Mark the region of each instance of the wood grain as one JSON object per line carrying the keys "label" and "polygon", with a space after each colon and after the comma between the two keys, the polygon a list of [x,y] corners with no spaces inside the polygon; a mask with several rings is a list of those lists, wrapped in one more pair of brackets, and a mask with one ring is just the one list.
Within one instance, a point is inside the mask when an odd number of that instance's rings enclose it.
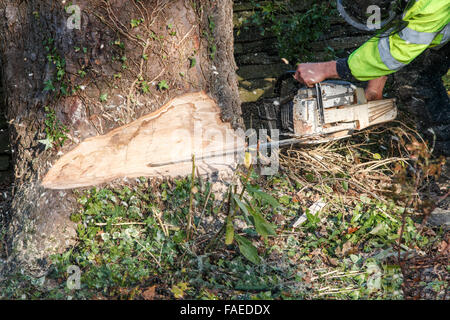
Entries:
{"label": "wood grain", "polygon": [[244,140],[231,127],[229,123],[224,123],[220,117],[220,109],[212,98],[203,92],[184,94],[172,100],[158,110],[124,126],[115,129],[107,134],[87,139],[57,161],[43,179],[42,184],[45,188],[54,189],[69,189],[96,185],[124,177],[132,178],[141,177],[169,177],[188,176],[192,170],[191,158],[194,153],[199,174],[203,175],[230,169],[236,163],[235,155],[231,154],[224,156],[210,157],[210,155],[220,154],[227,150],[244,147]]}

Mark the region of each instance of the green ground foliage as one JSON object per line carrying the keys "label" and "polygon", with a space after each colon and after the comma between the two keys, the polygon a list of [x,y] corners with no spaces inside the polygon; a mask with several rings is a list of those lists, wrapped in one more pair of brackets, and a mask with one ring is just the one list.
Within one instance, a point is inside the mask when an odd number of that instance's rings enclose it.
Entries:
{"label": "green ground foliage", "polygon": [[[0,299],[295,299],[402,299],[404,280],[397,256],[430,251],[443,238],[444,230],[421,226],[426,203],[417,204],[418,188],[433,180],[440,170],[438,164],[426,154],[427,147],[416,138],[403,142],[402,127],[395,133],[388,129],[392,124],[379,127],[374,135],[367,130],[355,137],[337,142],[332,148],[338,157],[333,158],[330,152],[322,157],[322,163],[329,157],[356,166],[367,165],[367,173],[388,178],[394,190],[389,194],[361,189],[364,178],[353,178],[349,172],[335,172],[300,165],[283,167],[276,176],[260,176],[249,162],[238,169],[234,181],[239,183],[229,185],[222,194],[213,192],[211,183],[193,175],[184,179],[159,181],[143,178],[118,186],[97,187],[78,193],[78,208],[70,217],[77,225],[77,244],[62,254],[52,256],[49,274],[37,280],[19,272],[0,280]],[[318,40],[329,24],[330,10],[336,9],[325,4],[315,4],[305,13],[292,15],[286,0],[259,4],[260,8],[251,19],[261,27],[261,32],[271,32],[277,37],[280,55],[290,60],[296,57],[312,60],[309,43]],[[53,41],[49,39],[45,44],[49,59],[55,66],[57,75],[47,82],[44,90],[56,95],[72,92],[71,85],[66,83],[65,62],[54,48]],[[66,130],[57,120],[53,110],[46,109],[46,147],[58,147],[64,143]],[[212,36],[216,24],[209,18],[209,29],[204,31],[204,38],[208,41],[210,58],[214,59],[216,49]],[[438,294],[448,289],[446,283],[436,280],[425,284]],[[144,78],[136,77],[141,91],[147,93],[150,85]],[[311,205],[322,202],[325,206],[318,213],[310,212]],[[117,55],[124,71],[128,68],[126,55]],[[171,90],[167,81],[160,79],[158,90]],[[401,141],[408,150],[407,155],[396,152]],[[129,23],[133,29],[143,23],[141,19],[134,19]],[[71,282],[80,270],[79,288]],[[109,94],[101,92],[100,101],[106,103]],[[292,227],[301,216],[306,218],[303,224]],[[141,56],[145,61],[148,57],[146,44]],[[173,25],[167,25],[171,37],[175,35]],[[123,51],[123,44],[119,39],[114,45]],[[190,68],[196,65],[196,58],[190,58]],[[86,71],[80,69],[79,76],[83,79]],[[0,235],[4,236],[4,226],[0,224]],[[5,258],[4,250],[0,250],[0,258]],[[122,78],[120,72],[113,77]],[[448,74],[444,80],[448,87]],[[285,18],[278,19],[280,12]],[[296,37],[285,37],[286,33]]]}
{"label": "green ground foliage", "polygon": [[450,70],[443,78],[443,82],[445,87],[447,91],[450,91]]}
{"label": "green ground foliage", "polygon": [[[79,208],[70,218],[77,223],[78,243],[63,254],[52,256],[51,273],[40,279],[32,279],[19,273],[0,283],[0,298],[48,299],[297,299],[403,299],[403,277],[397,258],[399,254],[427,251],[442,239],[443,231],[420,226],[423,217],[402,203],[402,197],[379,198],[353,188],[349,178],[340,176],[320,185],[326,197],[297,181],[290,180],[288,171],[282,171],[276,176],[260,177],[251,166],[242,166],[235,177],[245,189],[231,185],[219,201],[211,190],[211,184],[197,177],[157,182],[144,178],[120,187],[94,188],[78,194]],[[80,288],[68,289],[74,266],[81,270]],[[446,291],[446,283],[436,280],[427,285],[437,293]],[[377,155],[371,149],[369,161],[385,161],[385,151],[379,148]],[[325,206],[317,215],[309,211],[312,203],[325,200]],[[314,172],[304,172],[305,181],[312,181],[319,178]],[[294,229],[293,224],[303,213],[307,218],[303,224]]]}

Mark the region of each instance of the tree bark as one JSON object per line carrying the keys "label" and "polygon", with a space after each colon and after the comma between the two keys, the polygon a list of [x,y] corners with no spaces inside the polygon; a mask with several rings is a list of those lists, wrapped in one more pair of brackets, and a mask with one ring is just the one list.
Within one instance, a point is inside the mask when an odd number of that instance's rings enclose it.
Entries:
{"label": "tree bark", "polygon": [[[233,52],[232,0],[151,0],[141,1],[109,0],[81,0],[72,2],[81,12],[80,28],[71,29],[77,22],[74,7],[68,9],[59,2],[47,0],[0,0],[0,59],[3,63],[2,82],[4,88],[15,175],[14,195],[7,233],[8,252],[5,272],[20,268],[33,275],[39,276],[46,272],[51,254],[61,252],[74,243],[76,226],[68,219],[77,207],[74,191],[56,191],[44,189],[41,185],[42,178],[59,157],[73,149],[87,138],[105,134],[116,128],[131,122],[163,105],[173,98],[182,94],[204,90],[214,98],[221,109],[222,120],[230,123],[234,129],[243,128]],[[49,121],[68,138],[61,147],[59,137],[46,149],[43,140],[49,138]],[[56,118],[51,120],[53,110]]]}

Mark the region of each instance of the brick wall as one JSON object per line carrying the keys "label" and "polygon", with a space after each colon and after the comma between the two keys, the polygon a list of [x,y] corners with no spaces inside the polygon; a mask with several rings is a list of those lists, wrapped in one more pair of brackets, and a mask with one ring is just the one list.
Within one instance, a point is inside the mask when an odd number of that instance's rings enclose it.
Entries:
{"label": "brick wall", "polygon": [[[243,103],[253,102],[263,98],[269,98],[273,97],[273,86],[276,78],[285,71],[294,69],[293,65],[287,65],[282,62],[278,54],[275,43],[276,39],[273,35],[267,34],[262,36],[256,27],[246,22],[246,18],[250,17],[256,8],[252,4],[252,0],[236,0],[234,7],[235,41],[235,57],[239,70],[237,71],[240,87],[240,96]],[[329,46],[336,51],[342,50],[344,55],[348,54],[365,42],[370,36],[348,25],[340,16],[332,17],[331,26],[329,30],[325,30],[323,38],[318,42],[313,43],[312,47],[316,56],[320,58],[326,56],[325,48]],[[295,9],[298,13],[305,12],[314,3],[319,1],[304,0],[306,1],[299,1]],[[300,56],[299,61],[304,62],[308,62],[302,60]],[[244,31],[244,25],[248,28]],[[268,1],[258,2],[263,3]]]}

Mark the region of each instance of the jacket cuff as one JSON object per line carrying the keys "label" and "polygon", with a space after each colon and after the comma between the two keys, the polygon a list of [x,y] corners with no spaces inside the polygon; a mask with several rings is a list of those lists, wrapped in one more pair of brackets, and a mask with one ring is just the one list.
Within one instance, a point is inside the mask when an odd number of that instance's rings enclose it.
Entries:
{"label": "jacket cuff", "polygon": [[343,80],[351,82],[357,81],[353,76],[349,67],[348,62],[348,58],[339,58],[341,59],[337,59],[336,64],[337,72],[340,78]]}

